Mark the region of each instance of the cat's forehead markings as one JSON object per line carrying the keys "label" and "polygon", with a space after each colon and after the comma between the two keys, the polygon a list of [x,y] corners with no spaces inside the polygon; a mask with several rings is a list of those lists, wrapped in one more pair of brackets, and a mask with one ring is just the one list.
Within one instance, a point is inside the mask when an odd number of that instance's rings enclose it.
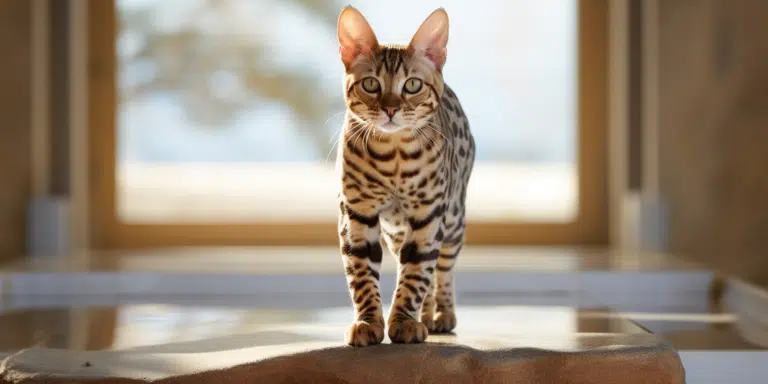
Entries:
{"label": "cat's forehead markings", "polygon": [[402,53],[399,53],[397,56],[394,71],[395,74],[399,73],[401,69],[403,66],[404,58]]}
{"label": "cat's forehead markings", "polygon": [[384,66],[379,66],[376,73],[378,74],[376,75],[382,76],[385,71],[385,70]]}

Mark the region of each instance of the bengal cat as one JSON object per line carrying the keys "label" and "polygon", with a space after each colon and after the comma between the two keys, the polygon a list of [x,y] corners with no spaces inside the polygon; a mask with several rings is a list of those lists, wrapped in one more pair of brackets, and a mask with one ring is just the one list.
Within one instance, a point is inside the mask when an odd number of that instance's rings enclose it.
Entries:
{"label": "bengal cat", "polygon": [[419,343],[425,341],[429,332],[450,332],[456,325],[453,268],[464,241],[466,190],[475,157],[475,147],[466,116],[454,92],[444,83],[442,74],[448,37],[448,16],[443,9],[436,10],[423,22],[407,46],[381,45],[363,15],[356,8],[346,7],[339,16],[338,31],[341,59],[345,68],[344,93],[347,111],[339,147],[338,166],[341,177],[339,228],[340,246],[356,318],[346,334],[347,343],[354,346],[374,345],[383,342],[385,326],[379,284],[379,273],[382,260],[381,237],[398,262],[398,282],[387,322],[389,339],[396,343]]}

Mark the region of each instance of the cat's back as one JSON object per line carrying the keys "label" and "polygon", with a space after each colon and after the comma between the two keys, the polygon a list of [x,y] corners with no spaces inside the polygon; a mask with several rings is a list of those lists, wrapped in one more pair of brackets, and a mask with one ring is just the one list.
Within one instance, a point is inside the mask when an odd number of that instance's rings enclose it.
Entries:
{"label": "cat's back", "polygon": [[439,112],[443,129],[448,131],[453,140],[454,148],[460,159],[467,162],[471,165],[474,161],[475,145],[468,118],[457,95],[448,84],[444,84],[444,91],[440,101]]}

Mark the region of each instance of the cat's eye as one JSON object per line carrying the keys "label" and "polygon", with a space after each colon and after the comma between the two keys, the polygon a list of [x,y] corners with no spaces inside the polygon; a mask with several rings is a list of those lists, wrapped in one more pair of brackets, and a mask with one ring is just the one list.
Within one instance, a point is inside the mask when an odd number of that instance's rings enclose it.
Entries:
{"label": "cat's eye", "polygon": [[374,93],[379,91],[380,87],[379,81],[376,78],[372,77],[366,77],[362,82],[362,87],[366,92],[370,93]]}
{"label": "cat's eye", "polygon": [[422,88],[423,84],[422,80],[415,78],[410,78],[405,82],[404,87],[404,91],[407,93],[414,94],[419,92]]}

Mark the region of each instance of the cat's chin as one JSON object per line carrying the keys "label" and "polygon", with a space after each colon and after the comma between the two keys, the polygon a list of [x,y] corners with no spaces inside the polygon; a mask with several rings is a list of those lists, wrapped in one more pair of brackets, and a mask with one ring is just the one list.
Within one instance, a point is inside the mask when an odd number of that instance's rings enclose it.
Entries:
{"label": "cat's chin", "polygon": [[382,124],[377,124],[377,128],[382,131],[390,134],[395,133],[404,129],[404,126],[398,124],[390,121]]}

